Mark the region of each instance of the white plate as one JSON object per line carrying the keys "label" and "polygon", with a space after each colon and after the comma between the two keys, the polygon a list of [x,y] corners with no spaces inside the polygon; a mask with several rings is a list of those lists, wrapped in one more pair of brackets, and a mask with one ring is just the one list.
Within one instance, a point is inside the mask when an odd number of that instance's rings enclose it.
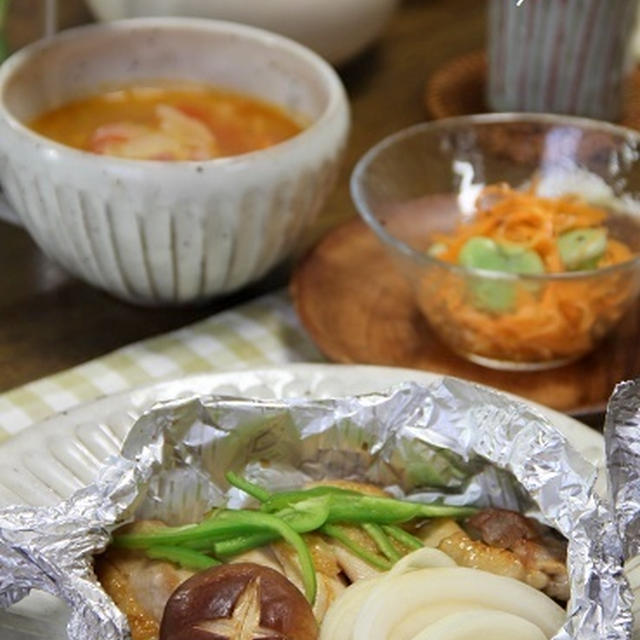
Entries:
{"label": "white plate", "polygon": [[[220,394],[264,398],[284,398],[297,396],[322,397],[350,395],[380,390],[408,380],[428,384],[441,377],[427,372],[395,368],[361,366],[304,364],[268,369],[206,374],[155,384],[105,397],[62,413],[27,429],[0,446],[0,506],[17,503],[33,505],[52,505],[91,482],[98,467],[109,455],[117,453],[125,436],[136,419],[156,402],[194,394]],[[535,404],[587,459],[600,466],[603,459],[603,440],[600,434],[567,416]]]}
{"label": "white plate", "polygon": [[[13,503],[36,505],[51,505],[66,497],[92,480],[99,466],[107,456],[117,453],[126,434],[140,414],[157,402],[193,394],[220,394],[264,398],[281,398],[306,396],[316,398],[350,395],[380,390],[407,381],[429,384],[441,378],[437,375],[413,370],[380,367],[307,364],[269,369],[206,374],[152,385],[102,398],[60,414],[26,430],[0,446],[0,506]],[[7,613],[0,613],[0,639],[17,640],[40,638],[51,640],[64,637],[64,609],[55,600],[42,594],[34,594]],[[529,402],[540,410],[572,443],[587,458],[601,468],[604,457],[603,439],[601,435],[567,416]]]}

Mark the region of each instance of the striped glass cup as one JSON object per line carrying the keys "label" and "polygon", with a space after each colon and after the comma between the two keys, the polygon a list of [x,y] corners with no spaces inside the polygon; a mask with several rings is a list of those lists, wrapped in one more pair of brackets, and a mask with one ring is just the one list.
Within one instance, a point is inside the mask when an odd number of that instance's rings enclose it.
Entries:
{"label": "striped glass cup", "polygon": [[519,111],[565,113],[613,121],[620,118],[622,104],[622,91],[628,53],[639,0],[525,0],[519,4],[514,0],[489,0],[489,80],[487,88],[489,106],[496,111]]}

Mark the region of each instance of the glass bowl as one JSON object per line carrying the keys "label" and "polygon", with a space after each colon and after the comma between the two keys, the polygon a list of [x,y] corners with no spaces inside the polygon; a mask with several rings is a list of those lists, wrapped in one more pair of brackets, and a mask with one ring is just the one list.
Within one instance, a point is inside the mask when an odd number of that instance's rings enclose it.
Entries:
{"label": "glass bowl", "polygon": [[[388,137],[372,148],[358,163],[351,178],[352,197],[362,217],[392,255],[412,287],[417,305],[437,336],[458,354],[482,365],[500,369],[535,370],[559,366],[586,354],[614,327],[635,300],[640,290],[640,133],[602,122],[563,116],[516,114],[459,117],[415,126]],[[637,255],[627,262],[599,269],[528,276],[469,268],[439,260],[427,253],[435,234],[451,231],[461,222],[474,218],[476,199],[484,186],[505,182],[516,189],[528,185],[536,178],[540,195],[577,194],[611,212],[605,224],[611,237],[624,241]],[[503,300],[500,308],[486,304],[487,298]]]}

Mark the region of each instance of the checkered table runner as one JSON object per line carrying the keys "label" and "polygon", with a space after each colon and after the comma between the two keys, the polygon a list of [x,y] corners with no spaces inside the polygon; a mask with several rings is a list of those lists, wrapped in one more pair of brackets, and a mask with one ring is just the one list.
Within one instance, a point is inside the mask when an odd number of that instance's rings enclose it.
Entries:
{"label": "checkered table runner", "polygon": [[12,390],[0,396],[0,442],[19,431],[58,412],[101,396],[139,386],[152,381],[211,371],[264,366],[307,361],[321,361],[322,357],[305,334],[285,292],[276,292],[262,297],[184,328],[130,345],[76,367]]}

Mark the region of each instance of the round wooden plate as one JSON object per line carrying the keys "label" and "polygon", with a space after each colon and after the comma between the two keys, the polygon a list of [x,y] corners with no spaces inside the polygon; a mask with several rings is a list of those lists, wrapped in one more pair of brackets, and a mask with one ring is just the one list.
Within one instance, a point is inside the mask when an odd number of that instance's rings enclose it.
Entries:
{"label": "round wooden plate", "polygon": [[[486,54],[482,51],[477,51],[450,60],[439,69],[430,77],[425,86],[424,100],[429,116],[435,119],[489,112],[484,98],[487,69]],[[640,130],[640,66],[637,66],[629,76],[627,80],[622,120],[620,124]]]}
{"label": "round wooden plate", "polygon": [[307,256],[293,274],[291,292],[298,314],[311,337],[329,359],[343,363],[363,363],[406,367],[453,375],[496,387],[525,397],[559,410],[579,415],[583,412],[603,407],[617,381],[640,376],[640,304],[629,313],[615,332],[607,338],[595,352],[575,363],[553,370],[521,373],[490,370],[458,357],[436,339],[414,302],[411,292],[378,239],[361,220],[352,220],[331,231]]}

